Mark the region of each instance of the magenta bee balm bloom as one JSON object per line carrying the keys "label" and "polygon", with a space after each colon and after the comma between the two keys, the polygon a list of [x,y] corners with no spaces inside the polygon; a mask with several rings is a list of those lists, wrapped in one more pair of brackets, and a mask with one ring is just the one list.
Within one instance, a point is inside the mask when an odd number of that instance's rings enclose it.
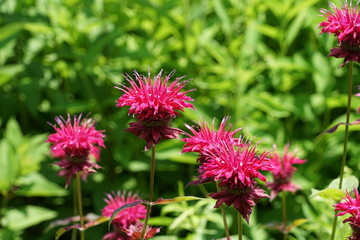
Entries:
{"label": "magenta bee balm bloom", "polygon": [[125,76],[131,87],[124,86],[116,87],[125,93],[117,100],[117,107],[129,106],[130,108],[128,114],[136,118],[137,122],[130,123],[130,128],[125,130],[139,137],[146,140],[146,145],[145,150],[148,150],[162,140],[176,138],[182,131],[178,129],[170,127],[170,121],[181,114],[177,111],[182,111],[186,108],[190,108],[194,109],[193,105],[186,101],[193,101],[193,99],[185,95],[192,90],[182,92],[181,90],[185,87],[187,81],[179,81],[184,77],[176,78],[174,82],[169,82],[170,78],[174,75],[175,71],[164,77],[162,77],[162,70],[153,80],[148,72],[148,76],[140,75],[135,71],[134,73],[135,79],[133,79],[128,75]]}
{"label": "magenta bee balm bloom", "polygon": [[55,164],[61,167],[59,174],[61,176],[65,176],[66,180],[66,187],[70,184],[71,178],[80,172],[82,178],[84,179],[91,173],[96,171],[95,169],[102,168],[90,159],[91,156],[99,160],[100,147],[105,147],[103,139],[106,136],[100,131],[96,130],[94,126],[95,122],[91,118],[87,119],[85,118],[81,120],[81,115],[78,117],[74,116],[73,122],[69,114],[66,121],[62,116],[54,118],[58,125],[58,126],[50,124],[54,129],[56,133],[49,135],[47,142],[52,143],[51,152],[54,157],[61,159]]}
{"label": "magenta bee balm bloom", "polygon": [[335,211],[341,211],[335,216],[342,216],[346,214],[350,214],[352,216],[350,217],[345,219],[343,223],[348,222],[350,225],[353,231],[352,236],[348,237],[348,239],[353,240],[360,240],[360,197],[357,189],[354,189],[355,198],[352,198],[349,192],[347,192],[346,196],[344,199],[345,201],[334,205],[335,209]]}
{"label": "magenta bee balm bloom", "polygon": [[288,153],[289,144],[285,146],[283,155],[281,156],[276,152],[271,156],[271,160],[274,166],[274,170],[271,170],[273,177],[273,182],[269,183],[268,187],[271,191],[271,200],[275,198],[279,193],[285,191],[294,192],[298,189],[300,189],[300,187],[292,183],[291,179],[296,169],[292,164],[302,164],[307,161],[296,157],[295,157],[294,153]]}
{"label": "magenta bee balm bloom", "polygon": [[342,8],[338,9],[333,3],[329,2],[329,6],[333,9],[333,11],[324,9],[321,9],[322,16],[327,19],[319,24],[319,26],[322,27],[321,34],[324,33],[333,34],[338,38],[339,47],[332,49],[329,56],[333,56],[337,58],[344,58],[344,62],[340,66],[344,66],[348,61],[360,62],[360,14],[357,2],[355,6],[352,6],[351,0],[349,5],[346,1]]}

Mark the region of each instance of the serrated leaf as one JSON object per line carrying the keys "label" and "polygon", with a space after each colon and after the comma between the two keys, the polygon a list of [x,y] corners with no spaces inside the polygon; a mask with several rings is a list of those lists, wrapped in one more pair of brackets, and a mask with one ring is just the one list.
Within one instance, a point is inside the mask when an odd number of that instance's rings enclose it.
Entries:
{"label": "serrated leaf", "polygon": [[36,172],[19,178],[16,183],[21,188],[15,193],[18,195],[29,197],[39,196],[44,197],[49,197],[56,196],[58,197],[65,196],[69,193],[61,187],[47,180],[44,176],[39,173]]}
{"label": "serrated leaf", "polygon": [[15,209],[11,209],[6,211],[2,220],[2,225],[10,229],[15,230],[22,230],[32,226],[36,225],[41,222],[49,220],[55,218],[57,214],[55,211],[45,208],[37,206],[27,205],[29,206],[20,207]]}
{"label": "serrated leaf", "polygon": [[191,196],[180,196],[182,197],[177,197],[170,199],[163,199],[161,198],[152,203],[152,205],[168,204],[173,203],[186,201],[195,200],[201,200],[202,198]]}
{"label": "serrated leaf", "polygon": [[137,206],[138,205],[144,203],[148,203],[147,201],[143,200],[136,200],[136,201],[124,205],[114,211],[109,220],[108,229],[110,229],[110,226],[112,222],[118,213],[126,209]]}

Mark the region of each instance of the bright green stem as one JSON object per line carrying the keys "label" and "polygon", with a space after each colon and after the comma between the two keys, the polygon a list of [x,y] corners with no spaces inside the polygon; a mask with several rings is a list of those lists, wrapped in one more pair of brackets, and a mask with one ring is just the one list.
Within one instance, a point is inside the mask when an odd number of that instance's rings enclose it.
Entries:
{"label": "bright green stem", "polygon": [[286,240],[287,240],[288,233],[287,230],[287,213],[286,198],[286,194],[284,191],[282,194],[282,213],[283,217],[284,231],[284,235],[283,239]]}
{"label": "bright green stem", "polygon": [[[223,221],[224,227],[226,238],[228,240],[230,240],[230,237],[229,230],[226,218],[225,209],[225,208],[224,204],[221,204],[221,210]],[[220,190],[218,183],[219,182],[216,182],[217,192],[221,191]]]}
{"label": "bright green stem", "polygon": [[[154,181],[155,169],[155,146],[153,146],[152,149],[151,157],[150,176],[149,196],[149,202],[152,202],[153,198]],[[148,205],[147,206],[147,212],[143,227],[141,236],[141,240],[143,240],[145,236],[148,223],[148,220],[150,215],[151,207],[152,205],[150,204]]]}
{"label": "bright green stem", "polygon": [[242,240],[242,216],[238,211],[238,240]]}
{"label": "bright green stem", "polygon": [[[78,213],[78,209],[77,211],[78,206],[77,195],[76,187],[73,187],[73,201],[74,207],[73,212],[73,216],[76,216]],[[72,229],[71,236],[71,240],[76,240],[77,238],[77,231],[74,227],[74,229]]]}
{"label": "bright green stem", "polygon": [[84,222],[83,211],[82,200],[81,185],[80,174],[79,171],[76,175],[76,187],[77,197],[78,207],[78,211],[80,219],[80,225],[82,229],[80,231],[80,238],[81,240],[85,240],[84,229]]}
{"label": "bright green stem", "polygon": [[[345,129],[344,144],[342,158],[340,173],[339,188],[340,189],[342,188],[344,171],[347,153],[348,135],[348,131],[349,127],[348,125],[350,118],[351,103],[353,82],[353,61],[349,62],[348,85],[348,98],[347,103],[346,122]],[[336,230],[337,226],[337,221],[338,217],[336,215],[333,220],[333,225],[331,237],[331,240],[335,239]]]}

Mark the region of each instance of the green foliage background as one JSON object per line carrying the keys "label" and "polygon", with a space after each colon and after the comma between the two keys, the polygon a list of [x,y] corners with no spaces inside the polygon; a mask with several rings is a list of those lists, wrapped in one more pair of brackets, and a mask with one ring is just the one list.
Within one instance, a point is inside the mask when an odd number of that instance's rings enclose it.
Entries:
{"label": "green foliage background", "polygon": [[[149,153],[143,151],[144,142],[124,131],[132,120],[125,109],[117,109],[114,102],[122,93],[113,87],[124,81],[123,73],[131,74],[135,68],[139,73],[156,75],[161,69],[168,73],[176,69],[175,77],[186,76],[190,81],[186,88],[197,90],[190,93],[197,111],[186,110],[182,116],[174,121],[173,125],[185,130],[184,123],[191,124],[202,119],[211,122],[215,116],[218,121],[228,114],[235,128],[243,128],[242,134],[261,140],[260,147],[270,150],[275,143],[280,150],[289,141],[292,149],[299,148],[299,156],[309,161],[295,174],[295,182],[304,188],[295,195],[289,195],[289,220],[305,218],[309,221],[294,229],[291,234],[292,239],[326,239],[331,230],[332,204],[330,200],[310,196],[312,188],[322,189],[338,176],[343,142],[343,126],[335,133],[327,135],[316,144],[315,139],[323,131],[339,122],[344,122],[347,93],[346,68],[337,68],[343,60],[325,57],[337,43],[333,36],[319,35],[318,24],[323,20],[318,9],[327,6],[327,1],[313,0],[241,0],[200,0],[196,1],[148,0],[1,0],[0,5],[0,120],[1,127],[0,162],[0,183],[3,215],[1,235],[3,239],[53,239],[56,228],[39,235],[49,224],[49,219],[61,219],[72,215],[72,188],[64,192],[64,179],[57,177],[57,170],[47,150],[46,136],[54,131],[47,122],[54,123],[54,118],[59,115],[89,113],[98,123],[96,128],[106,130],[106,148],[102,152],[100,165],[104,168],[83,184],[85,211],[99,214],[103,205],[104,193],[120,189],[139,192],[145,199],[148,191]],[[218,211],[213,209],[214,201],[207,200],[196,203],[181,203],[155,209],[152,225],[164,225],[160,235],[168,235],[164,239],[207,239],[223,237],[221,218]],[[179,154],[183,145],[179,140],[168,140],[158,145],[155,197],[171,198],[181,194],[203,196],[196,187],[184,187],[196,173],[195,155]],[[251,239],[277,239],[282,235],[263,226],[270,222],[281,221],[280,200],[260,202],[252,217],[251,227],[245,227],[245,234]],[[357,146],[359,139],[359,126],[351,126],[350,131],[349,153],[347,173],[359,176],[360,150]],[[106,223],[88,230],[86,234],[99,240],[106,231]],[[354,97],[352,120],[358,118],[355,113],[360,101]],[[10,224],[20,218],[31,223],[19,226]],[[234,212],[227,210],[230,220]],[[33,193],[34,188],[46,190]],[[355,76],[359,74],[355,66]]]}

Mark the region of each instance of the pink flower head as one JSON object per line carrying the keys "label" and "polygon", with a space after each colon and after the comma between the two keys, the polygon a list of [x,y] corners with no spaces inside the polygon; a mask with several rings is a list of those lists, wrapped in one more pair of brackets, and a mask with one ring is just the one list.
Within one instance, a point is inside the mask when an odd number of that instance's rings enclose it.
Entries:
{"label": "pink flower head", "polygon": [[[126,209],[118,213],[112,222],[115,226],[121,229],[127,229],[130,225],[138,223],[142,219],[146,218],[146,208],[141,203],[139,205]],[[137,194],[128,193],[124,192],[122,194],[119,190],[116,194],[114,192],[110,194],[108,192],[104,200],[107,205],[102,209],[102,216],[111,217],[114,211],[122,206],[136,201],[140,199]]]}
{"label": "pink flower head", "polygon": [[185,144],[182,152],[196,152],[202,154],[206,149],[208,150],[213,148],[217,146],[219,142],[225,142],[230,144],[239,145],[243,144],[241,140],[243,140],[238,138],[234,138],[234,136],[237,132],[241,130],[241,127],[231,132],[232,125],[229,123],[227,127],[227,122],[229,119],[229,117],[224,117],[221,122],[219,127],[216,132],[214,125],[214,120],[211,127],[211,129],[206,122],[202,122],[198,123],[198,128],[196,129],[190,126],[185,124],[188,129],[190,130],[193,135],[185,133],[188,138],[181,139]]}
{"label": "pink flower head", "polygon": [[256,183],[255,178],[261,179],[259,180],[266,182],[266,177],[259,172],[259,170],[271,170],[273,167],[267,156],[268,156],[269,152],[264,152],[260,154],[257,154],[255,145],[253,148],[249,146],[235,149],[233,145],[225,144],[220,144],[219,147],[211,151],[205,151],[204,155],[207,157],[207,161],[202,164],[199,168],[200,176],[203,179],[209,178],[215,181],[220,181],[219,186],[227,186],[231,188],[253,187]]}
{"label": "pink flower head", "polygon": [[344,199],[345,201],[334,205],[335,209],[335,211],[341,211],[335,216],[342,216],[346,214],[350,214],[351,216],[352,217],[346,218],[343,222],[349,222],[350,225],[353,231],[352,236],[348,237],[348,239],[353,240],[360,240],[360,197],[357,189],[354,189],[355,198],[352,198],[349,192],[346,193],[346,197]]}
{"label": "pink flower head", "polygon": [[69,114],[66,121],[62,116],[54,118],[58,125],[59,126],[50,124],[54,129],[57,132],[49,135],[47,142],[52,143],[51,152],[54,157],[61,159],[55,164],[60,166],[62,169],[59,173],[60,176],[66,176],[66,187],[69,185],[73,176],[80,172],[83,179],[87,177],[89,173],[96,172],[95,169],[102,168],[98,165],[89,159],[92,155],[95,159],[99,159],[100,147],[105,147],[103,139],[105,136],[102,132],[95,129],[95,123],[92,118],[87,119],[85,118],[81,120],[81,115],[78,117],[74,116],[73,122]]}
{"label": "pink flower head", "polygon": [[270,190],[271,188],[271,200],[277,196],[279,192],[287,191],[295,193],[297,189],[301,189],[302,188],[292,183],[291,179],[296,169],[292,164],[302,164],[307,161],[296,157],[295,157],[294,153],[288,153],[289,145],[288,143],[284,148],[284,152],[282,156],[276,151],[271,157],[271,161],[275,168],[271,170],[273,177],[273,181],[267,185]]}
{"label": "pink flower head", "polygon": [[[132,225],[131,224],[128,228],[124,230],[127,235],[133,240],[141,239],[142,231],[144,224],[139,222],[139,223]],[[153,228],[149,226],[147,226],[145,234],[144,239],[148,239],[153,237],[156,233],[160,232],[160,228]]]}
{"label": "pink flower head", "polygon": [[218,208],[224,203],[228,206],[233,204],[235,209],[243,216],[247,223],[249,223],[249,218],[253,208],[256,204],[261,198],[269,198],[265,191],[256,187],[244,187],[246,188],[230,189],[226,189],[220,192],[210,194],[210,197],[217,200],[215,207]]}
{"label": "pink flower head", "polygon": [[130,128],[125,129],[138,137],[146,140],[146,145],[145,150],[147,150],[162,140],[176,138],[182,131],[179,129],[171,128],[169,124],[173,118],[181,115],[178,111],[184,111],[185,108],[189,108],[194,109],[193,105],[186,101],[193,101],[193,99],[185,95],[192,90],[181,92],[187,83],[187,81],[180,81],[183,77],[176,78],[172,83],[169,83],[169,79],[174,75],[175,71],[173,71],[168,75],[163,78],[162,76],[162,71],[151,80],[150,71],[147,77],[143,75],[139,75],[135,70],[134,72],[135,80],[128,75],[125,75],[126,80],[130,83],[130,87],[123,85],[117,88],[125,93],[117,100],[117,107],[129,106],[130,108],[128,114],[136,118],[137,122],[130,123]]}
{"label": "pink flower head", "polygon": [[223,202],[229,207],[232,203],[235,208],[244,218],[248,222],[252,209],[256,202],[263,198],[267,198],[269,197],[264,190],[258,188],[255,178],[257,178],[266,183],[266,177],[259,172],[261,170],[271,170],[273,167],[267,156],[268,152],[257,154],[256,147],[252,147],[248,146],[244,147],[239,147],[228,144],[222,144],[210,151],[205,151],[204,155],[207,155],[207,160],[199,167],[200,179],[211,179],[214,181],[218,181],[221,191],[217,193],[210,194],[211,197],[217,200],[215,207],[219,207]]}
{"label": "pink flower head", "polygon": [[358,2],[353,8],[351,0],[349,5],[346,1],[341,9],[336,8],[336,7],[333,3],[329,2],[329,5],[334,11],[323,9],[320,10],[323,15],[321,15],[327,19],[319,24],[319,26],[322,27],[321,34],[323,33],[334,34],[337,38],[339,43],[339,47],[331,50],[331,54],[328,56],[333,56],[339,58],[344,58],[344,62],[339,66],[344,66],[347,62],[352,61],[360,62],[360,14],[358,6]]}

